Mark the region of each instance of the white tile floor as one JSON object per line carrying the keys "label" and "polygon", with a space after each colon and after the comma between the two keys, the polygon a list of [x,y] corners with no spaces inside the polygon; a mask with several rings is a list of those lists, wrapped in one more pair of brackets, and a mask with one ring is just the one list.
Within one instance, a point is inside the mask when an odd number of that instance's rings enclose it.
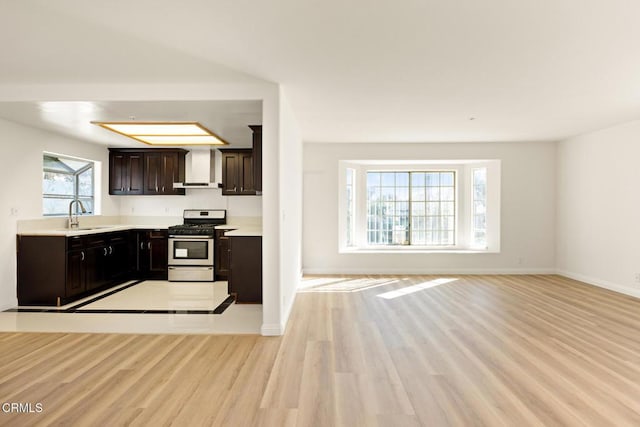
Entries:
{"label": "white tile floor", "polygon": [[[0,332],[85,332],[106,333],[231,334],[259,334],[262,321],[262,305],[242,305],[232,304],[221,314],[164,314],[148,313],[142,314],[120,313],[46,313],[0,312]],[[82,307],[80,310],[108,309],[127,310],[212,310],[227,298],[227,282],[201,283],[157,281],[146,281]],[[61,311],[67,308],[95,298],[95,295],[60,308]],[[106,290],[103,294],[128,285],[131,281],[120,286]]]}

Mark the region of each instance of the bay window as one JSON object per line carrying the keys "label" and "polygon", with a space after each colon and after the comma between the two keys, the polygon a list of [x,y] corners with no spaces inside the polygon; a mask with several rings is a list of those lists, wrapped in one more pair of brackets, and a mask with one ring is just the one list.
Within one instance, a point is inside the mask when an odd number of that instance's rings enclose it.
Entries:
{"label": "bay window", "polygon": [[345,161],[340,161],[339,198],[339,226],[340,252],[363,251],[413,250],[424,251],[480,251],[499,252],[500,190],[500,161],[496,160],[382,161]]}

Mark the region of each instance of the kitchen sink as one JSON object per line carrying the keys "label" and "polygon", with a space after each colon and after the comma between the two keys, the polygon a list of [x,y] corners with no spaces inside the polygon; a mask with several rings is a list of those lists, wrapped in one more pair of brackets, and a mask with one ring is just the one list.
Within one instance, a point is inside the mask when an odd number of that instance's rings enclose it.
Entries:
{"label": "kitchen sink", "polygon": [[87,226],[87,227],[67,228],[63,229],[66,231],[85,231],[101,229],[113,228],[115,226]]}

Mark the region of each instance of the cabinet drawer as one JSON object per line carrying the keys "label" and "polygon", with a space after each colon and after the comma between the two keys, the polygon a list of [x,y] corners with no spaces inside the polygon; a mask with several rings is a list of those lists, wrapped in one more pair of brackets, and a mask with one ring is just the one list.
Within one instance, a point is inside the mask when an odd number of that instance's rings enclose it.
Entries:
{"label": "cabinet drawer", "polygon": [[90,247],[105,246],[106,244],[107,239],[107,235],[101,234],[94,234],[86,236],[85,243],[86,241],[86,247]]}
{"label": "cabinet drawer", "polygon": [[68,237],[67,240],[67,250],[78,250],[83,248],[84,246],[84,241],[83,236],[74,236],[72,237]]}

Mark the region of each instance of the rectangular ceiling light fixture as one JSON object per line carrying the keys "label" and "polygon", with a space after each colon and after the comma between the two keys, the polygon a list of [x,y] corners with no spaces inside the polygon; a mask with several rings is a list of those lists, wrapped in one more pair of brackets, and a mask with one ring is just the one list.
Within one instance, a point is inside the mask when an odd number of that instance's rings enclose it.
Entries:
{"label": "rectangular ceiling light fixture", "polygon": [[91,123],[101,126],[106,129],[150,145],[168,146],[179,145],[228,145],[228,142],[217,135],[197,122],[139,122],[133,121],[111,122],[103,122],[95,121]]}

